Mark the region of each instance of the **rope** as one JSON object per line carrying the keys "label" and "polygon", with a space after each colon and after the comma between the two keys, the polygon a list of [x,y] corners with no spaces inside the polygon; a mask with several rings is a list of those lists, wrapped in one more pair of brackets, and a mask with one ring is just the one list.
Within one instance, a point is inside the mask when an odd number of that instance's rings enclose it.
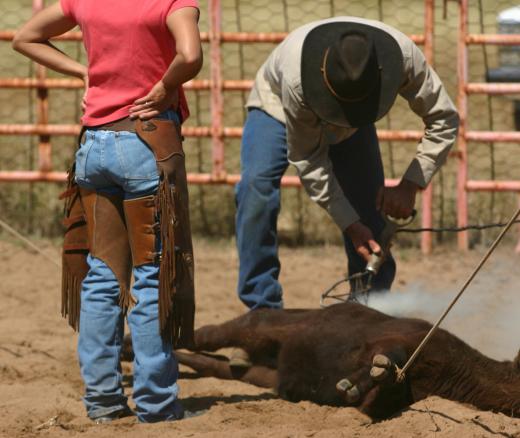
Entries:
{"label": "rope", "polygon": [[52,263],[60,269],[61,269],[61,264],[54,259],[49,256],[33,243],[15,230],[2,220],[0,218],[0,226],[11,234],[18,238],[28,246]]}
{"label": "rope", "polygon": [[[504,227],[509,224],[507,223],[498,223],[479,225],[469,225],[462,227],[450,227],[428,228],[398,228],[395,233],[409,233],[432,232],[459,232],[467,230],[480,230],[499,227]],[[513,223],[520,223],[520,220],[514,220]]]}
{"label": "rope", "polygon": [[442,315],[428,333],[403,367],[402,369],[397,368],[397,382],[401,382],[404,380],[406,371],[412,364],[418,355],[435,332],[450,311],[479,271],[507,232],[516,220],[516,219],[520,214],[520,206],[515,213],[495,240],[487,252],[478,265],[468,278],[459,292]]}

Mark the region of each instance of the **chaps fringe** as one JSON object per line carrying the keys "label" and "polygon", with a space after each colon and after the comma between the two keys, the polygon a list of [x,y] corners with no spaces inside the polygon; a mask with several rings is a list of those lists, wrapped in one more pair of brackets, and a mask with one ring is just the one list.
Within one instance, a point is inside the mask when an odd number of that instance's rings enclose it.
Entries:
{"label": "chaps fringe", "polygon": [[166,341],[171,342],[174,348],[187,347],[193,345],[193,327],[195,312],[195,307],[193,293],[193,273],[187,266],[186,256],[192,258],[192,254],[183,252],[186,243],[184,238],[179,238],[178,232],[182,231],[181,227],[188,226],[178,216],[180,203],[179,190],[169,180],[167,175],[163,172],[156,199],[156,207],[160,223],[160,234],[162,245],[159,280],[159,317],[161,334]]}
{"label": "chaps fringe", "polygon": [[[178,348],[193,348],[194,344],[194,330],[193,332],[195,313],[195,306],[193,293],[184,293],[178,290],[174,298],[174,319],[176,327],[179,329],[177,333],[178,337]],[[176,258],[177,270],[178,276],[191,285],[193,284],[193,271],[186,267],[187,263],[186,256],[192,258],[192,253],[179,253]]]}
{"label": "chaps fringe", "polygon": [[136,127],[137,134],[154,152],[160,177],[160,181],[156,198],[156,213],[159,221],[160,235],[162,247],[161,251],[159,281],[159,319],[161,335],[164,340],[171,343],[174,348],[193,348],[193,328],[195,308],[193,277],[193,259],[189,218],[185,160],[182,144],[180,126],[169,120],[152,119],[152,121],[142,122],[138,120]]}
{"label": "chaps fringe", "polygon": [[174,315],[176,327],[180,330],[177,341],[179,348],[193,348],[194,344],[194,328],[195,308],[194,285],[194,265],[190,226],[188,200],[186,191],[186,198],[182,199],[181,190],[175,190],[174,195],[175,205],[180,205],[183,201],[181,221],[176,221],[175,226],[179,225],[181,236],[182,244],[177,246],[176,259],[175,261],[177,274],[176,283],[176,293],[174,299]]}
{"label": "chaps fringe", "polygon": [[62,279],[61,302],[61,315],[68,320],[68,324],[76,331],[79,329],[80,319],[80,301],[81,284],[88,270],[86,259],[88,252],[88,241],[86,229],[86,223],[81,204],[80,199],[79,189],[74,180],[74,166],[68,171],[67,187],[66,191],[60,195],[60,199],[65,199],[64,212],[64,216],[65,234],[62,255]]}
{"label": "chaps fringe", "polygon": [[161,333],[164,340],[176,345],[179,337],[179,326],[175,322],[181,318],[176,316],[177,310],[174,305],[176,289],[175,286],[176,275],[175,262],[175,229],[176,220],[174,195],[175,187],[171,186],[167,175],[163,173],[158,189],[156,201],[156,209],[160,224],[160,235],[162,247],[161,252],[159,283],[159,317]]}
{"label": "chaps fringe", "polygon": [[62,302],[61,311],[62,317],[67,318],[68,323],[75,331],[79,330],[80,301],[81,281],[75,276],[71,274],[68,270],[64,268],[62,276]]}
{"label": "chaps fringe", "polygon": [[121,285],[120,288],[118,303],[121,308],[122,308],[125,315],[131,307],[133,307],[136,303],[136,301],[131,292],[129,288],[123,288]]}

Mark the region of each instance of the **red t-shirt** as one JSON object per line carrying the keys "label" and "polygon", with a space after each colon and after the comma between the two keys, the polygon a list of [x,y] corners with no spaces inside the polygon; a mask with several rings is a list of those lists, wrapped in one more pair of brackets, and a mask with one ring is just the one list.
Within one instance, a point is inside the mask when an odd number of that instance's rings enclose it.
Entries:
{"label": "red t-shirt", "polygon": [[[198,0],[60,0],[64,15],[77,22],[83,33],[83,39],[87,54],[89,83],[85,113],[82,118],[82,123],[86,126],[95,126],[129,116],[129,109],[135,100],[145,96],[162,77],[176,54],[174,40],[166,24],[166,17],[174,11],[183,7],[198,7]],[[184,121],[189,114],[186,100],[181,86],[179,91],[180,103],[179,110]]]}

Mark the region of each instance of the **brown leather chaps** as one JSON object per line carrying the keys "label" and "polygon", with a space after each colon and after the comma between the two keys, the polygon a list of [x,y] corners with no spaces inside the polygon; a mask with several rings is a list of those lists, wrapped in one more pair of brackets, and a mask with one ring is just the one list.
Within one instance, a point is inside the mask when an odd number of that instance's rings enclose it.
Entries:
{"label": "brown leather chaps", "polygon": [[161,336],[176,348],[192,346],[195,308],[194,289],[194,266],[188,205],[188,195],[184,154],[178,125],[169,120],[153,119],[145,122],[135,121],[136,133],[154,152],[160,177],[157,194],[124,201],[120,197],[79,188],[74,180],[74,169],[69,172],[68,187],[61,197],[65,199],[65,234],[63,250],[62,314],[76,331],[79,326],[81,283],[89,270],[86,260],[88,253],[106,263],[113,272],[120,286],[120,305],[126,310],[134,303],[130,291],[132,267],[150,263],[159,263],[159,319]]}

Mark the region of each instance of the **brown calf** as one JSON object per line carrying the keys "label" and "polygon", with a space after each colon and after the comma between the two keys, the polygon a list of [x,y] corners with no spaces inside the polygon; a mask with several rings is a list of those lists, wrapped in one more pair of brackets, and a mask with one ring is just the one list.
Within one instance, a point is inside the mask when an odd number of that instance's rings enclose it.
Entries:
{"label": "brown calf", "polygon": [[275,388],[280,397],[291,401],[310,400],[319,404],[355,406],[375,419],[387,417],[416,401],[431,395],[437,395],[448,399],[472,404],[480,409],[498,411],[516,417],[520,416],[520,360],[499,362],[488,358],[445,330],[438,330],[409,370],[404,383],[398,384],[395,380],[395,366],[402,367],[432,325],[422,320],[392,317],[361,305],[349,302],[317,310],[256,310],[223,324],[206,326],[195,331],[196,351],[212,351],[227,347],[238,347],[247,351],[253,364],[250,368],[230,367],[226,358],[202,353],[177,353],[180,362],[192,368],[204,376],[213,376],[225,379],[239,379],[259,386]]}

